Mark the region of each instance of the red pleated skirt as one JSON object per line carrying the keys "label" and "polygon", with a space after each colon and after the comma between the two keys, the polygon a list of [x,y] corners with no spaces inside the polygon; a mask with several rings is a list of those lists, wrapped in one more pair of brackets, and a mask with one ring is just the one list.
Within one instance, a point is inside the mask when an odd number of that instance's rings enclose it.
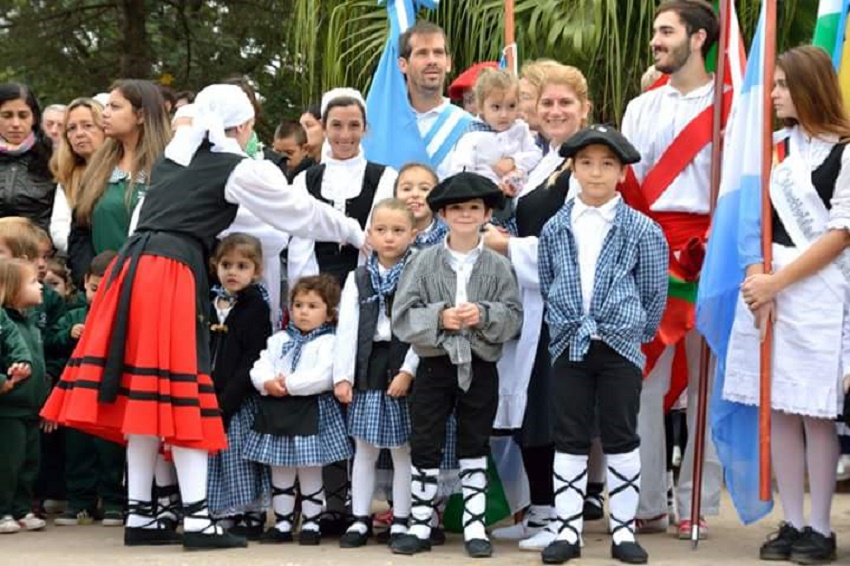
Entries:
{"label": "red pleated skirt", "polygon": [[[187,265],[162,256],[142,255],[133,281],[126,281],[129,261],[125,262],[120,273],[107,286],[106,279],[91,308],[83,334],[59,382],[42,410],[43,418],[117,442],[126,442],[126,435],[156,435],[166,444],[207,450],[213,452],[226,448],[227,442],[211,376],[199,371],[196,340],[205,338],[199,334],[195,276]],[[123,357],[124,363],[118,396],[114,402],[99,402],[98,395],[118,309],[121,290],[124,285],[132,285]]]}

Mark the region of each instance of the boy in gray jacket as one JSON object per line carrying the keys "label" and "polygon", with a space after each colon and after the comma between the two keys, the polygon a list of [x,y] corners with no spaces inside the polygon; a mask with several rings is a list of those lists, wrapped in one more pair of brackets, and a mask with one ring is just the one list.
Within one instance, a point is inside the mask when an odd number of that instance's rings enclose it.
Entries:
{"label": "boy in gray jacket", "polygon": [[410,344],[421,360],[410,396],[412,476],[412,507],[409,533],[393,542],[391,548],[396,554],[414,554],[430,549],[430,526],[446,422],[452,412],[456,411],[458,430],[457,448],[464,503],[463,525],[466,552],[472,557],[487,557],[493,553],[484,525],[487,457],[489,453],[489,439],[498,399],[498,378],[496,363],[502,352],[502,344],[519,334],[522,321],[521,301],[515,276],[508,260],[483,246],[480,229],[489,220],[492,209],[501,207],[504,198],[497,186],[482,176],[464,172],[448,178],[434,188],[427,198],[428,206],[442,216],[450,229],[445,242],[420,252],[411,259],[401,276],[392,310],[393,330],[399,339]]}

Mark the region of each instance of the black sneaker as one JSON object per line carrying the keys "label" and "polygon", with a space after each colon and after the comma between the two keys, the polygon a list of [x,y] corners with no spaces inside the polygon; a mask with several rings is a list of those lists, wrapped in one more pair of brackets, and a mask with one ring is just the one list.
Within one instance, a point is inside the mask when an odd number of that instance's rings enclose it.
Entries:
{"label": "black sneaker", "polygon": [[807,526],[793,544],[790,553],[790,560],[798,564],[806,565],[825,564],[833,562],[836,558],[836,539],[834,533],[827,537]]}
{"label": "black sneaker", "polygon": [[430,551],[432,544],[430,540],[423,540],[412,534],[405,534],[390,542],[391,553],[403,555],[413,555],[422,552]]}
{"label": "black sneaker", "polygon": [[557,540],[548,545],[541,554],[543,564],[562,564],[572,559],[581,557],[581,546],[577,543],[573,544],[565,540]]}
{"label": "black sneaker", "polygon": [[636,541],[628,541],[617,544],[612,542],[611,549],[611,556],[615,559],[628,564],[646,564],[648,561],[648,554]]}
{"label": "black sneaker", "polygon": [[802,532],[797,529],[791,524],[783,522],[780,525],[778,530],[771,534],[766,542],[761,546],[759,554],[761,560],[772,561],[786,561],[790,559],[792,547],[798,539],[802,536]]}

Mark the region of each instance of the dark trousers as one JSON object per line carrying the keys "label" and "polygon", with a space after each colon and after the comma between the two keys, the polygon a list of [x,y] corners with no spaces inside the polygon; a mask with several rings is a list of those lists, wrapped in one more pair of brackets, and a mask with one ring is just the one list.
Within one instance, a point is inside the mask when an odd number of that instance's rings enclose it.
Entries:
{"label": "dark trousers", "polygon": [[421,358],[416,377],[413,383],[409,407],[412,427],[410,439],[412,463],[419,468],[438,468],[441,462],[448,418],[454,410],[457,421],[457,455],[459,459],[480,457],[489,455],[489,439],[497,408],[498,396],[498,376],[495,363],[473,357],[472,368],[472,382],[466,393],[458,387],[457,366],[453,365],[447,356],[427,358]]}
{"label": "dark trousers", "polygon": [[589,350],[582,361],[577,362],[569,361],[567,351],[557,359],[553,367],[553,383],[551,403],[556,451],[578,455],[588,455],[594,433],[596,414],[598,409],[599,431],[604,452],[608,454],[627,453],[639,447],[640,441],[637,432],[637,421],[642,383],[642,370],[602,341],[593,340]]}
{"label": "dark trousers", "polygon": [[40,443],[40,460],[39,471],[35,487],[35,498],[41,499],[66,500],[65,477],[65,446],[64,429],[60,428],[49,433],[41,432]]}
{"label": "dark trousers", "polygon": [[71,428],[66,430],[66,463],[65,474],[69,508],[74,511],[86,510],[90,512],[95,511],[98,497],[102,498],[104,510],[121,512],[124,507],[125,492],[123,483],[126,455],[126,451],[123,446]]}
{"label": "dark trousers", "polygon": [[10,515],[18,520],[31,512],[35,484],[38,475],[40,455],[40,432],[37,417],[31,418],[0,418],[0,517]]}

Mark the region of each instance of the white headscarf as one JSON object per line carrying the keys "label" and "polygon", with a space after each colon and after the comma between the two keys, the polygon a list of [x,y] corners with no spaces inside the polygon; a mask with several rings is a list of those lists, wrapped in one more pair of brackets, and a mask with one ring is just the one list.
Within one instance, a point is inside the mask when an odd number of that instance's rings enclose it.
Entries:
{"label": "white headscarf", "polygon": [[212,145],[211,151],[244,154],[243,150],[235,139],[226,135],[225,130],[242,124],[254,117],[254,109],[248,97],[240,87],[235,85],[214,84],[203,89],[197,96],[193,105],[194,114],[191,127],[180,128],[182,135],[176,135],[165,149],[165,156],[180,165],[187,166],[206,136]]}
{"label": "white headscarf", "polygon": [[361,93],[356,89],[344,87],[346,88],[335,88],[325,93],[322,98],[321,103],[321,114],[323,120],[330,102],[338,98],[349,97],[358,101],[365,110],[366,103]]}

